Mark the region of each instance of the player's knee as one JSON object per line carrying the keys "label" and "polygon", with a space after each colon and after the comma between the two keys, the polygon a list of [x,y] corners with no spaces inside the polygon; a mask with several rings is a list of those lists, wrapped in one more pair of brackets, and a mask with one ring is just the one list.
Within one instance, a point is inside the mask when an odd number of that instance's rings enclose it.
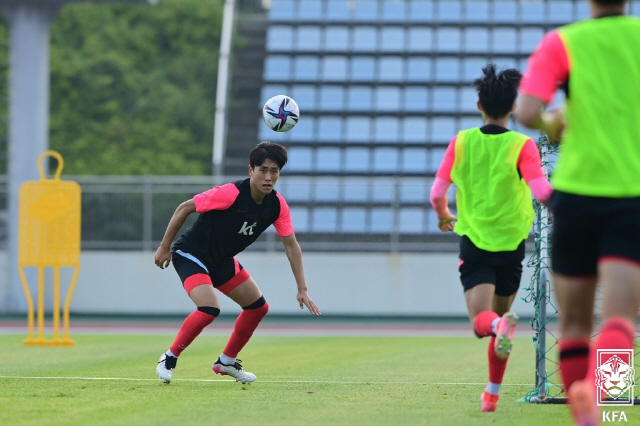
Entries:
{"label": "player's knee", "polygon": [[196,309],[199,311],[209,315],[215,318],[220,314],[220,309],[218,308],[213,307],[209,306],[201,306]]}
{"label": "player's knee", "polygon": [[243,310],[251,310],[254,312],[259,313],[263,316],[266,315],[269,309],[269,305],[268,304],[263,296],[260,297],[260,298],[253,303],[247,306],[243,307]]}

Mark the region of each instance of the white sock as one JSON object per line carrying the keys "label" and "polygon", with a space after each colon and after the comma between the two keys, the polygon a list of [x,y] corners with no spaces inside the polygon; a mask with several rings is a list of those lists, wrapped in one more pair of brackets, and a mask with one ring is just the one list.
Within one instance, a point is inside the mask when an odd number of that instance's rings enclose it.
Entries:
{"label": "white sock", "polygon": [[221,354],[219,358],[220,358],[221,362],[226,365],[231,365],[235,364],[236,360],[236,359],[234,356],[233,358],[228,356],[224,354]]}
{"label": "white sock", "polygon": [[497,334],[498,329],[497,331],[498,324],[501,318],[502,317],[498,317],[493,320],[491,324],[492,330],[494,334]]}
{"label": "white sock", "polygon": [[178,358],[178,356],[174,355],[170,349],[166,352],[166,355],[173,357]]}
{"label": "white sock", "polygon": [[499,394],[500,390],[501,384],[491,383],[493,382],[488,382],[487,387],[486,385],[485,391],[491,394],[495,395]]}

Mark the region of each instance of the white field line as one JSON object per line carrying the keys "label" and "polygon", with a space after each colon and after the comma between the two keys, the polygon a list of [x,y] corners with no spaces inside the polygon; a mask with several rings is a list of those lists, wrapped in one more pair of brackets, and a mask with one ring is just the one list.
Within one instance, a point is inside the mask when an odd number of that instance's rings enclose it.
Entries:
{"label": "white field line", "polygon": [[[350,384],[373,385],[431,385],[454,386],[463,386],[472,385],[485,386],[487,383],[464,383],[442,382],[377,382],[365,381],[361,382],[349,381],[299,381],[295,380],[285,381],[278,381],[259,380],[255,383],[303,384]],[[73,377],[57,377],[35,376],[0,376],[0,379],[33,380],[85,380],[108,381],[151,381],[160,382],[160,379],[128,378]],[[235,380],[221,379],[174,379],[171,381],[180,382],[222,382],[235,383]],[[502,386],[534,386],[534,384],[515,384],[503,383]]]}

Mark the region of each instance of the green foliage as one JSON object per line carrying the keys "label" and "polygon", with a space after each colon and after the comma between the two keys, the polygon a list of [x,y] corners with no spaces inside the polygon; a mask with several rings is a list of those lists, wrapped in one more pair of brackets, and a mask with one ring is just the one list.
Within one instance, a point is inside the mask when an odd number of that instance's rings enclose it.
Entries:
{"label": "green foliage", "polygon": [[212,0],[163,0],[157,6],[112,4],[78,3],[65,5],[51,26],[51,131],[50,146],[61,153],[65,160],[65,174],[82,175],[124,174],[129,175],[198,175],[209,173],[211,155],[218,56],[223,2]]}

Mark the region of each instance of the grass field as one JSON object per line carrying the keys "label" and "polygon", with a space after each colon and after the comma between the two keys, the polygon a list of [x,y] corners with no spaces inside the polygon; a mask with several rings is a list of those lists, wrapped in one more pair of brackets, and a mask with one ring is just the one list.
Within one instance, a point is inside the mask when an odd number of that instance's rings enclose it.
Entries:
{"label": "grass field", "polygon": [[[167,335],[77,335],[75,348],[23,347],[21,335],[2,335],[0,339],[0,425],[329,425],[520,425],[572,425],[567,407],[560,405],[535,405],[518,401],[532,388],[534,374],[533,349],[529,338],[518,338],[509,364],[498,412],[481,413],[479,399],[486,380],[486,340],[464,337],[289,337],[256,335],[240,355],[246,370],[257,374],[258,381],[248,386],[214,375],[210,367],[226,342],[226,336],[201,335],[181,356],[171,384],[166,385],[155,377],[156,360],[174,338]],[[632,408],[625,411],[630,424],[640,419],[640,412]]]}

